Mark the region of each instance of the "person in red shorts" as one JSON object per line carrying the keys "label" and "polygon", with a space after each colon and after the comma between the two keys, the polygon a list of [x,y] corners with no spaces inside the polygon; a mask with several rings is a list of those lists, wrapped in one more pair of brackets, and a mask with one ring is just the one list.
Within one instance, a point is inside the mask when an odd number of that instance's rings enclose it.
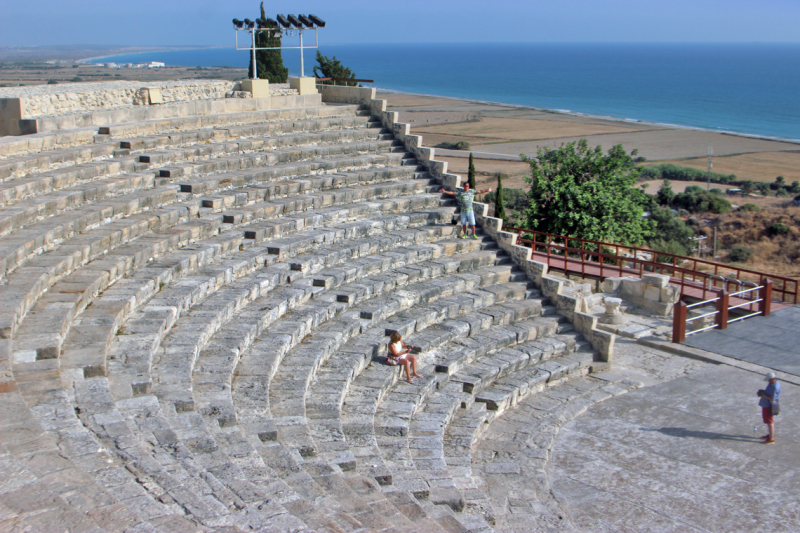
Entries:
{"label": "person in red shorts", "polygon": [[775,430],[773,410],[773,406],[777,406],[781,387],[774,372],[768,372],[764,378],[769,384],[766,389],[758,391],[759,401],[759,405],[762,409],[762,419],[768,428],[768,434],[763,436],[764,444],[771,444],[775,442]]}

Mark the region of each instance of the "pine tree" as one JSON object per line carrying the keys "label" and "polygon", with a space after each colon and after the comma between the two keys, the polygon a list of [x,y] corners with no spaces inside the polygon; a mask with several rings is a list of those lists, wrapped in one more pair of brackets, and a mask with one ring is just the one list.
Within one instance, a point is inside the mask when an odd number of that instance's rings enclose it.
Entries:
{"label": "pine tree", "polygon": [[[288,79],[288,68],[284,67],[282,59],[281,50],[256,50],[257,75],[259,79],[268,79],[270,83],[285,83]],[[273,48],[281,48],[281,37],[276,37],[275,33],[278,27],[277,23],[269,27],[274,27],[276,30],[256,30],[256,48],[263,48],[268,47]],[[266,21],[267,18],[265,13],[263,1],[260,6],[262,20]],[[252,54],[249,66],[249,77],[253,78],[253,71]]]}
{"label": "pine tree", "polygon": [[[315,77],[320,78],[355,79],[355,73],[348,68],[344,67],[338,59],[334,56],[332,59],[324,55],[318,50],[316,53],[316,60],[318,64],[313,70]],[[328,85],[335,85],[356,86],[357,82],[339,82],[327,81],[322,83]]]}
{"label": "pine tree", "polygon": [[471,152],[469,157],[468,178],[469,185],[472,190],[477,190],[475,175],[475,168],[474,164],[473,153]]}
{"label": "pine tree", "polygon": [[502,179],[506,176],[502,173],[497,173],[497,187],[495,197],[495,209],[494,211],[495,217],[506,221],[506,216],[503,195]]}

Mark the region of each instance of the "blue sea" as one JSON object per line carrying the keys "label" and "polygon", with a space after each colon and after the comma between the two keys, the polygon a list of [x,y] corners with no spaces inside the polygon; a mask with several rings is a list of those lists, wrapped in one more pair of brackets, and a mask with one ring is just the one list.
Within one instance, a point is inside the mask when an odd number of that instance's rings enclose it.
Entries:
{"label": "blue sea", "polygon": [[[438,43],[434,44],[371,44],[321,45],[320,50],[324,55],[335,56],[359,78],[374,79],[376,87],[400,91],[506,103],[632,120],[637,120],[765,137],[800,140],[800,43],[780,44],[683,44],[502,43],[484,44],[462,43]],[[136,54],[108,57],[102,61],[127,62],[161,61],[171,65],[194,66],[248,66],[249,52],[226,48]],[[285,50],[282,57],[292,76],[300,73],[299,50]],[[316,50],[305,50],[305,75],[312,75]]]}

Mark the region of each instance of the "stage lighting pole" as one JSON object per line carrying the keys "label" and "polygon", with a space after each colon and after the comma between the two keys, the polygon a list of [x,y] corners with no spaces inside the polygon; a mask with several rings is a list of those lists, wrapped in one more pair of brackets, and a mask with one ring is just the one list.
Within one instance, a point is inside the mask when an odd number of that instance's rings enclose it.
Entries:
{"label": "stage lighting pole", "polygon": [[255,30],[256,24],[254,24],[253,29],[251,33],[252,37],[252,42],[251,55],[253,67],[252,79],[258,79],[257,73],[256,50],[256,34]]}

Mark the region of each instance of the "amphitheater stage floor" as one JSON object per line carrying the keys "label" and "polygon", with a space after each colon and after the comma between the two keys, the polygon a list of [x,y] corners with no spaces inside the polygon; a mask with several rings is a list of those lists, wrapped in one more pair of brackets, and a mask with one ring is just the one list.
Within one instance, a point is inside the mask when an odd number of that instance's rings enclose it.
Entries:
{"label": "amphitheater stage floor", "polygon": [[560,529],[587,532],[666,532],[691,531],[714,532],[800,532],[800,461],[800,419],[788,413],[800,410],[800,387],[785,382],[781,398],[785,413],[776,418],[777,443],[764,446],[758,437],[765,433],[755,392],[764,386],[761,375],[725,365],[710,365],[690,374],[624,394],[596,405],[561,429],[553,447],[548,473],[551,490],[570,525]]}
{"label": "amphitheater stage floor", "polygon": [[766,318],[759,316],[730,325],[726,330],[712,330],[687,338],[685,345],[782,371],[800,377],[800,312],[800,304],[776,311]]}

